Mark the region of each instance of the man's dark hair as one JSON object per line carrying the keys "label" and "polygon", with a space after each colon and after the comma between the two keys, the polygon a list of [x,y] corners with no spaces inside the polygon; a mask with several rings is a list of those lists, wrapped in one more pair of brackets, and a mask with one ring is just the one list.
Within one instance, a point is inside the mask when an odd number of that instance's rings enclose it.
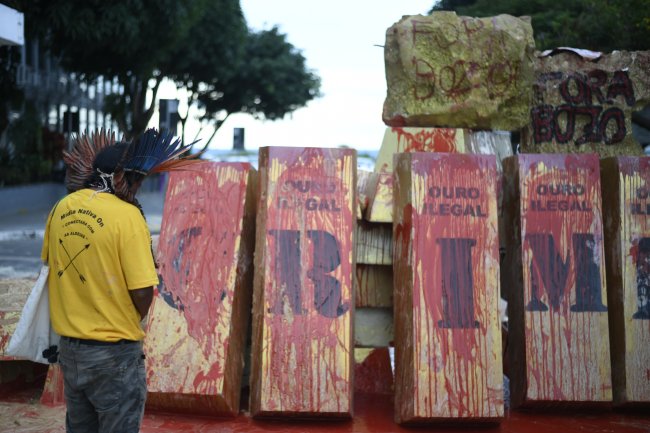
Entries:
{"label": "man's dark hair", "polygon": [[[123,142],[119,142],[101,150],[96,156],[93,162],[93,169],[92,173],[85,182],[85,186],[88,187],[92,186],[99,187],[103,185],[101,174],[112,174],[122,170],[122,164],[129,149],[129,143]],[[112,191],[112,185],[109,186]]]}

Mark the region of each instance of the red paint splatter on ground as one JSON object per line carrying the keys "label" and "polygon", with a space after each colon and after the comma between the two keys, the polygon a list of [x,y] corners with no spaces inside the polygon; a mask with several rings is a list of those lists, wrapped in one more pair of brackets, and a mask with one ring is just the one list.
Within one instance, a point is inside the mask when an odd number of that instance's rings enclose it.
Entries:
{"label": "red paint splatter on ground", "polygon": [[[356,393],[354,400],[354,417],[351,421],[336,422],[273,420],[266,421],[253,419],[246,413],[241,413],[235,418],[216,418],[159,413],[146,411],[140,431],[144,433],[170,433],[185,432],[218,433],[227,432],[231,433],[294,432],[332,433],[341,432],[370,433],[405,433],[414,431],[413,427],[403,427],[395,424],[392,396],[384,394],[370,394]],[[532,411],[522,412],[510,411],[500,425],[490,428],[478,427],[482,430],[497,433],[547,433],[551,431],[566,433],[608,433],[614,431],[618,433],[646,433],[650,428],[650,417],[646,414],[618,413],[605,409],[597,412],[573,411],[569,413],[536,413]],[[26,402],[12,403],[0,399],[0,431],[7,432],[19,431],[23,433],[65,433],[65,405],[50,407]],[[464,428],[443,426],[436,426],[435,431],[441,433],[458,433],[462,431],[477,431],[476,427],[468,426]]]}

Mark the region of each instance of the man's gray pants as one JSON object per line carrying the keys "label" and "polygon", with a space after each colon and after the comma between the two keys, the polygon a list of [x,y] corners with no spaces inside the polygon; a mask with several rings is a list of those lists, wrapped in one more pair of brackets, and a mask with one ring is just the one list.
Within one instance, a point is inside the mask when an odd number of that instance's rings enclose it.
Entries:
{"label": "man's gray pants", "polygon": [[59,358],[64,378],[64,391],[67,408],[66,427],[68,433],[111,432],[138,432],[142,421],[146,396],[146,376],[142,346],[142,342],[134,342],[117,345],[99,346],[83,344],[77,341],[61,338]]}

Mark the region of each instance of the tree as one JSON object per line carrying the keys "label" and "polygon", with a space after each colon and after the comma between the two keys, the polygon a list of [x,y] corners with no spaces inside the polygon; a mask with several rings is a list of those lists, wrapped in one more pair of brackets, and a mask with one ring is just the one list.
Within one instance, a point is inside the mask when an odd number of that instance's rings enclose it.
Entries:
{"label": "tree", "polygon": [[10,123],[9,116],[10,112],[18,108],[23,103],[23,93],[18,86],[16,82],[16,78],[17,68],[20,62],[20,51],[18,47],[4,46],[0,46],[0,53],[0,137],[4,133]]}
{"label": "tree", "polygon": [[[245,61],[238,63],[227,80],[213,79],[207,83],[207,88],[199,93],[198,100],[205,112],[201,119],[215,123],[215,133],[230,114],[237,112],[249,113],[255,117],[273,120],[282,119],[285,115],[306,105],[308,101],[320,96],[320,79],[306,68],[306,61],[302,54],[286,41],[286,35],[280,33],[276,26],[271,29],[249,34],[246,40],[244,55]],[[206,148],[214,134],[205,144]]]}
{"label": "tree", "polygon": [[[285,57],[274,64],[286,75],[281,81],[273,70],[266,69],[267,75],[256,74],[254,83],[242,77],[251,75],[245,72],[252,60],[249,55],[251,46],[265,33],[249,33],[238,0],[131,0],[127,2],[108,2],[101,0],[25,0],[21,2],[30,30],[41,37],[66,70],[79,73],[82,78],[90,81],[99,76],[119,81],[122,91],[107,98],[105,108],[128,138],[137,135],[145,129],[154,112],[158,87],[166,76],[188,90],[188,104],[201,104],[205,109],[203,120],[215,123],[217,129],[229,114],[238,111],[257,113],[272,119],[296,109],[318,95],[319,80],[305,69],[304,59],[276,30],[265,48]],[[258,88],[272,88],[273,92],[252,91],[244,87],[252,84]],[[262,58],[267,54],[252,50],[255,55]],[[150,91],[153,99],[146,99]]]}
{"label": "tree", "polygon": [[[107,2],[100,0],[58,0],[54,2],[46,0],[27,0],[22,3],[28,33],[40,37],[66,70],[80,74],[82,78],[91,81],[100,76],[110,79],[117,78],[123,90],[120,94],[108,99],[106,108],[126,135],[131,137],[144,130],[154,112],[156,95],[164,74],[159,66],[170,59],[170,52],[182,43],[191,26],[198,20],[201,10],[207,0],[182,1],[176,0],[132,0],[128,2]],[[147,104],[147,93],[151,89],[154,99]]]}
{"label": "tree", "polygon": [[461,15],[485,17],[504,13],[516,16],[527,15],[531,17],[537,48],[541,50],[564,46],[589,49],[595,51],[610,52],[616,50],[646,50],[650,48],[650,18],[647,11],[650,10],[650,0],[565,0],[560,2],[553,0],[444,0],[434,5],[431,12],[438,10],[453,10]]}
{"label": "tree", "polygon": [[[200,19],[190,30],[186,38],[186,42],[174,50],[169,60],[162,68],[165,75],[174,80],[177,86],[185,88],[188,94],[187,107],[197,104],[200,95],[210,90],[208,83],[213,81],[219,83],[232,81],[244,59],[245,44],[248,36],[248,30],[238,0],[210,1],[203,10]],[[180,118],[183,138],[185,126],[189,112],[188,108],[188,113]]]}

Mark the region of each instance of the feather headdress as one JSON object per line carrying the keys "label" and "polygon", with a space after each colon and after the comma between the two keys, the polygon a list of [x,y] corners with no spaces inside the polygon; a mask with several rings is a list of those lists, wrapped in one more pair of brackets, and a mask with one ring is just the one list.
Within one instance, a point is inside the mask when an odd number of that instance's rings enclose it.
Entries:
{"label": "feather headdress", "polygon": [[175,138],[171,132],[163,130],[159,132],[152,128],[144,132],[140,138],[131,145],[123,165],[124,170],[138,173],[145,176],[154,173],[176,170],[184,167],[195,162],[195,161],[201,154],[195,154],[180,160],[181,156],[189,151],[195,142],[182,146],[180,138]]}
{"label": "feather headdress", "polygon": [[[64,161],[67,165],[66,180],[66,188],[71,192],[87,187],[91,184],[104,190],[110,191],[125,201],[136,204],[135,193],[130,184],[137,177],[143,177],[153,173],[183,169],[189,165],[199,161],[200,153],[180,158],[184,154],[188,152],[194,143],[182,146],[180,138],[174,139],[174,135],[167,131],[159,132],[153,128],[148,130],[137,140],[126,144],[126,151],[114,160],[113,165],[108,172],[102,171],[96,165],[97,156],[111,146],[119,145],[124,142],[116,142],[114,133],[103,130],[90,134],[84,133],[74,140],[73,146],[70,152],[64,152]],[[102,184],[96,184],[100,179]]]}
{"label": "feather headdress", "polygon": [[63,152],[63,160],[67,167],[65,183],[69,192],[73,192],[86,187],[86,182],[93,172],[93,163],[97,154],[106,147],[113,145],[116,141],[114,132],[105,131],[103,128],[90,134],[84,133],[74,138],[71,150]]}

